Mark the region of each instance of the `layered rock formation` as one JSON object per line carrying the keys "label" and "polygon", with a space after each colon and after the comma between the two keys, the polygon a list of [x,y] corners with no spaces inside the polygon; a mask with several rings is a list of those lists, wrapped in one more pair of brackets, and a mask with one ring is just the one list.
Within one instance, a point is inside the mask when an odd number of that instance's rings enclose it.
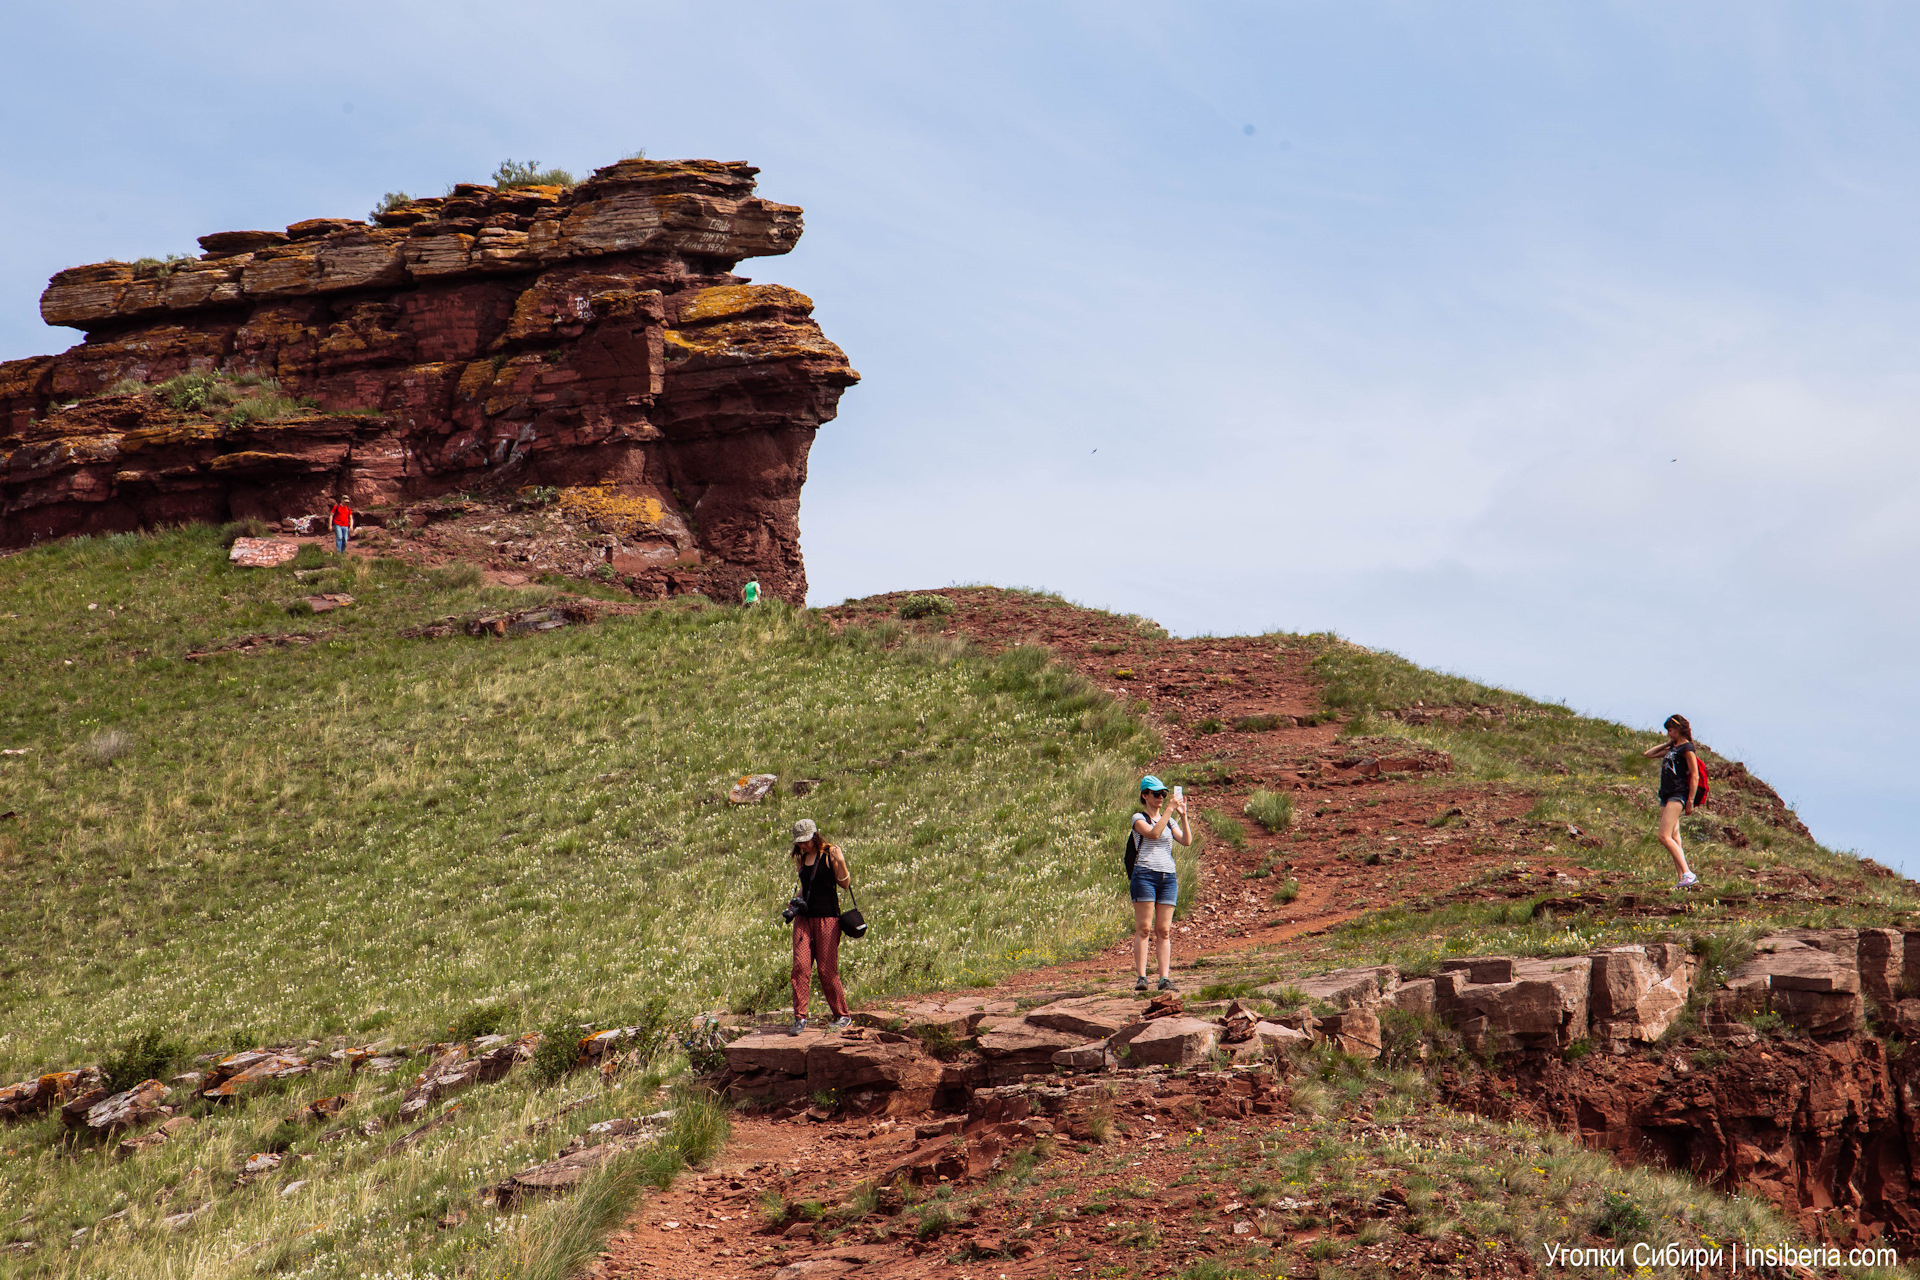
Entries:
{"label": "layered rock formation", "polygon": [[[277,519],[314,510],[338,490],[371,509],[459,489],[592,486],[653,517],[628,530],[625,554],[684,565],[700,561],[721,588],[755,574],[769,592],[797,601],[806,591],[796,518],[812,436],[858,376],[814,322],[804,294],[730,274],[740,259],[788,252],[802,234],[801,209],[754,196],[754,168],[737,162],[622,160],[574,188],[457,186],[449,197],[414,201],[378,214],[372,226],[353,219],[315,218],[278,231],[225,232],[201,237],[202,257],[165,264],[100,263],[59,272],[40,302],[46,322],[85,330],[87,340],[62,354],[0,364],[0,546],[184,520]],[[155,384],[192,370],[275,378],[282,392],[315,404],[267,421],[179,408],[127,384]]]}

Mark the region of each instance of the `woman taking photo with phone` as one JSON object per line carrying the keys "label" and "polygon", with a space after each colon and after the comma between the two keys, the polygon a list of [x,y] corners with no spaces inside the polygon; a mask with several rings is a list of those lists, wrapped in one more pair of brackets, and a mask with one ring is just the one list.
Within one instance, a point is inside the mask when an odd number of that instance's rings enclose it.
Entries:
{"label": "woman taking photo with phone", "polygon": [[1137,992],[1148,989],[1149,939],[1157,946],[1160,991],[1173,988],[1170,977],[1171,923],[1178,897],[1178,872],[1170,849],[1175,842],[1186,848],[1192,839],[1185,823],[1186,803],[1182,797],[1169,802],[1165,785],[1153,774],[1142,778],[1140,786],[1141,811],[1134,813],[1132,828],[1139,842],[1130,878],[1130,894],[1136,918],[1134,953]]}
{"label": "woman taking photo with phone", "polygon": [[850,873],[841,848],[826,842],[811,819],[802,819],[793,826],[792,855],[800,886],[792,905],[798,909],[792,921],[793,939],[791,979],[794,1015],[791,1031],[796,1036],[806,1029],[813,968],[817,966],[823,992],[834,1018],[831,1027],[842,1030],[851,1025],[849,1006],[838,971],[837,959],[841,925],[836,886],[850,888]]}
{"label": "woman taking photo with phone", "polygon": [[1658,801],[1659,807],[1658,838],[1673,860],[1678,878],[1676,888],[1685,889],[1697,884],[1697,877],[1689,868],[1681,842],[1679,827],[1681,816],[1691,812],[1699,790],[1701,770],[1692,739],[1690,723],[1684,716],[1673,714],[1664,722],[1668,740],[1643,751],[1644,757],[1662,756]]}

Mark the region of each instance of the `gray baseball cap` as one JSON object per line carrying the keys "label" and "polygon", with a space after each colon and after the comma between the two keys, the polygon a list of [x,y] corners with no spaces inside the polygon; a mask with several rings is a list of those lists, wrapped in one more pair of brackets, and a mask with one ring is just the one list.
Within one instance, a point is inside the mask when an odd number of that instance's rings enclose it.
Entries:
{"label": "gray baseball cap", "polygon": [[817,826],[812,819],[803,818],[794,824],[792,830],[794,843],[799,843],[812,839],[817,833]]}

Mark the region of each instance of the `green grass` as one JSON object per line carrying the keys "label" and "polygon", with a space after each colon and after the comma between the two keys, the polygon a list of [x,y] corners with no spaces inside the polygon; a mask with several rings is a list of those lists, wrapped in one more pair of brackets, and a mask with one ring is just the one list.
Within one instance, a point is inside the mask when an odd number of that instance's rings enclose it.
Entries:
{"label": "green grass", "polygon": [[136,278],[150,278],[164,280],[170,277],[173,271],[188,263],[197,261],[194,255],[169,253],[164,259],[155,257],[144,257],[134,260],[131,264]]}
{"label": "green grass", "polygon": [[122,379],[109,386],[102,395],[149,394],[177,411],[216,417],[230,429],[254,423],[276,421],[317,408],[317,402],[309,398],[282,395],[277,379],[256,374],[240,374],[195,370],[151,386],[134,379]]}
{"label": "green grass", "polygon": [[1254,791],[1249,797],[1244,806],[1245,813],[1269,832],[1277,833],[1286,829],[1291,825],[1293,816],[1293,796],[1288,793],[1278,793],[1262,789]]}
{"label": "green grass", "polygon": [[1247,846],[1247,833],[1244,825],[1223,810],[1209,809],[1200,814],[1214,836],[1235,850],[1244,850]]}
{"label": "green grass", "polygon": [[[674,1012],[784,1005],[789,948],[776,913],[789,894],[786,829],[810,815],[846,850],[874,931],[841,953],[855,1000],[901,990],[966,985],[1109,943],[1130,925],[1118,863],[1137,766],[1157,745],[1130,715],[1030,646],[991,660],[956,642],[827,625],[776,603],[748,613],[691,601],[516,641],[406,640],[401,631],[444,616],[537,603],[552,593],[466,586],[392,562],[349,562],[313,580],[229,566],[216,529],[66,542],[0,560],[0,626],[12,684],[0,721],[3,802],[22,816],[0,828],[0,930],[9,939],[7,981],[0,990],[0,1076],[7,1080],[124,1052],[220,1052],[270,1042],[439,1039],[453,1025],[633,1024],[663,995]],[[119,1164],[65,1157],[52,1119],[10,1129],[0,1179],[0,1241],[65,1239],[130,1204],[130,1216],[68,1248],[0,1255],[0,1275],[160,1274],[160,1258],[194,1258],[194,1275],[249,1274],[264,1255],[305,1276],[442,1267],[515,1249],[558,1207],[538,1207],[499,1225],[472,1201],[478,1186],[554,1150],[593,1120],[644,1113],[640,1075],[605,1091],[590,1072],[543,1084],[529,1068],[461,1095],[456,1119],[401,1157],[379,1158],[390,1135],[294,1148],[309,1185],[279,1201],[294,1173],[236,1188],[232,1175],[261,1135],[301,1101],[350,1089],[350,1122],[391,1113],[417,1062],[384,1081],[335,1073],[302,1079],[282,1095],[209,1113],[178,1140]],[[756,771],[823,779],[816,792],[740,808],[723,802],[733,778]],[[313,643],[186,660],[231,638],[292,631]],[[289,598],[346,589],[359,603],[323,618],[288,618]],[[525,1127],[582,1091],[595,1100],[534,1138]],[[177,1235],[149,1224],[200,1202],[213,1207]]]}

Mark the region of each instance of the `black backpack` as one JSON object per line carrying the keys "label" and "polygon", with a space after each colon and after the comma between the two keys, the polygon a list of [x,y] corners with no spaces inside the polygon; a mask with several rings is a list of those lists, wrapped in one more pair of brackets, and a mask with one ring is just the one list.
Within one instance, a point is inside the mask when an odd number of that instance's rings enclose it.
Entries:
{"label": "black backpack", "polygon": [[1145,816],[1137,813],[1129,820],[1129,832],[1123,858],[1123,863],[1127,876],[1131,877],[1138,856],[1140,845],[1140,839],[1139,834],[1133,823],[1139,816]]}

